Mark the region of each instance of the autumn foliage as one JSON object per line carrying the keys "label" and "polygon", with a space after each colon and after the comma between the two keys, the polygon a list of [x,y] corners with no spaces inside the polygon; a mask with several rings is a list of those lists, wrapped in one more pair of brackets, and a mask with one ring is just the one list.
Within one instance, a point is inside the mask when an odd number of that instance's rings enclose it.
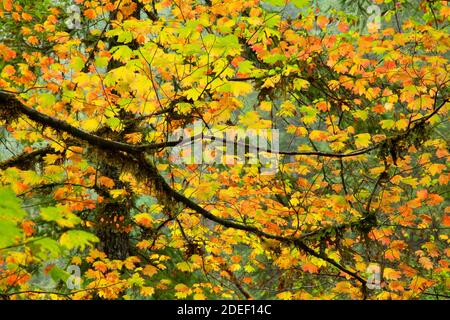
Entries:
{"label": "autumn foliage", "polygon": [[[323,11],[310,0],[149,0],[61,1],[58,7],[52,1],[4,0],[0,4],[0,299],[437,299],[448,296],[450,270],[448,181],[449,33],[450,11],[448,1],[373,1],[382,11],[379,25],[335,6]],[[190,128],[196,121],[202,124],[205,135],[232,128],[279,131],[279,152],[265,150],[277,159],[277,171],[263,175],[264,163],[213,162],[183,163],[174,162],[175,131]],[[204,148],[212,141],[203,140]]]}

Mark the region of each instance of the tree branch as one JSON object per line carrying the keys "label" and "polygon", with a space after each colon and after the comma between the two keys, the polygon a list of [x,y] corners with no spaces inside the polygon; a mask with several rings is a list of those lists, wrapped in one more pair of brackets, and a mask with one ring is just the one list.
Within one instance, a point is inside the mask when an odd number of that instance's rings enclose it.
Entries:
{"label": "tree branch", "polygon": [[181,141],[171,141],[160,143],[141,145],[134,145],[111,140],[106,139],[79,129],[71,125],[66,122],[49,116],[26,106],[13,95],[0,92],[0,108],[7,108],[20,114],[26,115],[30,119],[42,125],[50,127],[58,131],[66,132],[76,138],[80,139],[100,148],[106,149],[117,150],[132,153],[142,152],[156,150],[161,148],[175,146]]}
{"label": "tree branch", "polygon": [[45,147],[45,148],[35,150],[31,152],[25,152],[21,154],[6,160],[0,163],[0,170],[4,170],[10,167],[20,166],[28,162],[33,162],[40,158],[44,157],[45,155],[50,154],[56,153],[53,149],[49,147]]}
{"label": "tree branch", "polygon": [[298,248],[307,253],[328,262],[343,272],[351,276],[363,285],[363,292],[367,281],[353,271],[349,270],[324,254],[317,253],[317,252],[309,247],[299,238],[291,238],[270,234],[252,226],[245,225],[221,218],[214,215],[191,200],[187,198],[170,187],[163,177],[158,173],[157,169],[142,156],[138,160],[140,169],[142,169],[154,183],[158,190],[168,198],[176,201],[182,204],[186,207],[198,213],[207,219],[215,222],[227,228],[231,228],[246,231],[259,237],[276,240],[287,245],[294,245]]}

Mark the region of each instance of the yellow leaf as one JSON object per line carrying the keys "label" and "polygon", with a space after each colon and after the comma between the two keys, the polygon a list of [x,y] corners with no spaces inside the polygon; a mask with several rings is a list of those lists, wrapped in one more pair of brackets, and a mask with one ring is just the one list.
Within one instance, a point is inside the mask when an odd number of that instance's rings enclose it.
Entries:
{"label": "yellow leaf", "polygon": [[395,122],[397,123],[395,125],[398,130],[404,130],[408,127],[409,121],[405,119],[401,119]]}
{"label": "yellow leaf", "polygon": [[421,257],[419,260],[420,263],[425,269],[430,270],[433,268],[433,264],[431,260],[427,257],[423,256],[425,257]]}
{"label": "yellow leaf", "polygon": [[[234,96],[238,96],[245,95],[253,91],[253,87],[252,84],[246,82],[236,81],[227,81],[223,86],[219,87],[217,91],[222,92],[232,92]],[[194,101],[196,100],[195,98]]]}
{"label": "yellow leaf", "polygon": [[60,155],[56,154],[48,154],[44,157],[44,161],[45,163],[51,165],[49,164],[54,164],[60,157]]}
{"label": "yellow leaf", "polygon": [[338,282],[333,290],[339,293],[348,293],[352,288],[351,284],[350,283],[345,281],[340,281],[342,282]]}
{"label": "yellow leaf", "polygon": [[82,261],[80,257],[78,256],[74,256],[73,258],[72,256],[71,263],[77,265],[81,265]]}
{"label": "yellow leaf", "polygon": [[141,213],[134,216],[134,221],[135,219],[136,223],[147,228],[152,226],[152,217],[147,213]]}
{"label": "yellow leaf", "polygon": [[194,295],[193,298],[195,300],[206,300],[207,298],[204,294],[200,293],[198,293]]}
{"label": "yellow leaf", "polygon": [[89,118],[91,119],[83,120],[81,123],[82,130],[83,129],[87,131],[93,131],[97,129],[99,125],[99,122],[94,118]]}
{"label": "yellow leaf", "polygon": [[357,148],[364,148],[369,146],[371,138],[370,134],[366,133],[362,134],[355,135],[355,143]]}
{"label": "yellow leaf", "polygon": [[310,140],[319,141],[325,141],[327,140],[329,135],[328,132],[317,130],[312,130],[309,136],[312,139]]}
{"label": "yellow leaf", "polygon": [[408,178],[403,178],[401,181],[402,183],[407,184],[413,187],[416,187],[418,185],[417,178],[407,177]]}
{"label": "yellow leaf", "polygon": [[292,298],[292,293],[288,291],[284,291],[286,292],[279,293],[275,296],[278,296],[276,297],[282,300],[291,300]]}
{"label": "yellow leaf", "polygon": [[357,110],[353,112],[352,113],[355,118],[358,118],[364,120],[364,121],[367,120],[368,116],[368,111],[364,110]]}
{"label": "yellow leaf", "polygon": [[270,112],[272,109],[272,102],[268,101],[262,101],[260,105],[261,110],[268,112]]}
{"label": "yellow leaf", "polygon": [[187,262],[179,262],[181,263],[177,263],[177,265],[176,265],[179,270],[183,272],[187,272],[192,271],[191,265]]}
{"label": "yellow leaf", "polygon": [[123,196],[127,194],[127,191],[124,189],[112,189],[114,190],[110,190],[110,193],[113,198],[114,199],[119,198],[117,197]]}
{"label": "yellow leaf", "polygon": [[428,169],[429,172],[433,175],[440,173],[445,169],[445,165],[443,164],[431,164]]}
{"label": "yellow leaf", "polygon": [[251,111],[241,116],[239,116],[239,123],[247,127],[248,128],[260,129],[265,128],[270,128],[271,126],[271,122],[272,121],[268,120],[261,119],[257,111]]}
{"label": "yellow leaf", "polygon": [[401,276],[401,272],[399,271],[397,271],[391,268],[385,268],[383,272],[383,275],[386,279],[391,280],[398,280]]}
{"label": "yellow leaf", "polygon": [[241,266],[238,264],[233,264],[230,266],[230,270],[233,272],[237,271],[241,269]]}
{"label": "yellow leaf", "polygon": [[154,289],[153,287],[147,287],[143,286],[140,291],[143,296],[151,296],[153,295],[155,290]]}
{"label": "yellow leaf", "polygon": [[262,86],[262,88],[268,88],[275,87],[276,84],[280,81],[281,75],[277,75],[267,78]]}

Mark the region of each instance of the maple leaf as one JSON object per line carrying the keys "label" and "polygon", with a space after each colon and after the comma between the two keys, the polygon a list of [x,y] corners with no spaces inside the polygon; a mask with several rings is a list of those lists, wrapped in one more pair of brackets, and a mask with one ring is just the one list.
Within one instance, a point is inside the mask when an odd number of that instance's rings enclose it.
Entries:
{"label": "maple leaf", "polygon": [[35,225],[36,224],[32,221],[23,221],[21,224],[23,230],[26,236],[31,236],[35,231],[35,229],[33,228]]}
{"label": "maple leaf", "polygon": [[151,265],[146,265],[143,270],[144,271],[142,271],[144,275],[151,277],[156,274],[158,273],[158,269],[155,267]]}
{"label": "maple leaf", "polygon": [[153,295],[155,291],[153,287],[150,287],[142,286],[140,290],[140,293],[144,296],[148,297]]}
{"label": "maple leaf", "polygon": [[90,233],[80,230],[70,230],[61,235],[60,240],[61,245],[69,249],[79,248],[83,251],[86,246],[92,246],[92,244],[97,242],[100,240],[96,236]]}
{"label": "maple leaf", "polygon": [[[0,46],[0,124],[3,128],[0,173],[0,266],[0,290],[14,294],[13,299],[60,298],[66,295],[58,285],[45,298],[37,281],[50,258],[80,266],[82,289],[71,292],[74,299],[207,298],[256,298],[303,299],[414,299],[433,285],[433,297],[443,293],[448,281],[448,234],[450,207],[446,206],[448,145],[447,126],[448,33],[445,27],[450,10],[438,0],[412,10],[402,6],[402,32],[396,32],[388,12],[381,23],[372,19],[361,31],[362,15],[353,15],[351,5],[310,11],[311,0],[227,1],[75,1],[76,6],[63,2],[56,7],[1,0],[0,21],[5,40]],[[260,135],[273,132],[269,152],[258,150],[235,162],[236,156],[221,140],[221,134],[233,130]],[[382,291],[365,291],[369,252],[379,252]],[[56,281],[67,280],[69,272],[55,263],[45,270]],[[180,132],[191,147],[178,150],[173,132]]]}
{"label": "maple leaf", "polygon": [[151,227],[153,219],[152,218],[148,213],[141,213],[134,216],[134,220],[140,225],[141,225],[145,227]]}
{"label": "maple leaf", "polygon": [[126,133],[125,138],[128,143],[136,144],[140,142],[141,142],[142,138],[142,134],[138,132],[134,133],[127,134]]}
{"label": "maple leaf", "polygon": [[371,135],[367,133],[362,133],[364,134],[359,134],[355,136],[355,143],[357,148],[361,148],[368,147],[370,143],[371,137]]}
{"label": "maple leaf", "polygon": [[306,272],[313,273],[317,273],[319,269],[318,267],[313,264],[309,263],[306,263],[302,265],[302,270]]}
{"label": "maple leaf", "polygon": [[433,264],[431,260],[427,257],[424,256],[424,257],[419,258],[419,261],[420,263],[425,269],[430,270],[433,268]]}
{"label": "maple leaf", "polygon": [[383,275],[386,279],[391,280],[398,280],[401,276],[401,272],[399,271],[397,271],[391,268],[385,268],[383,271]]}
{"label": "maple leaf", "polygon": [[280,75],[276,75],[271,77],[270,77],[265,80],[262,86],[262,88],[271,88],[275,87],[276,84],[280,81],[281,77]]}
{"label": "maple leaf", "polygon": [[107,188],[112,188],[116,185],[115,184],[114,180],[110,178],[105,176],[100,176],[102,177],[98,177],[97,182],[98,180],[99,185],[103,186]]}

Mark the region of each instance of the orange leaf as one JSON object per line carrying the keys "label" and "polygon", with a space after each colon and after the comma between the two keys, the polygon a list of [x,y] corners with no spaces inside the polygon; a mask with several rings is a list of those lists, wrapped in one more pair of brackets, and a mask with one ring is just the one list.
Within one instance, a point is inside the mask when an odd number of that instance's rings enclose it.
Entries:
{"label": "orange leaf", "polygon": [[147,213],[141,213],[134,216],[135,221],[140,225],[148,228],[152,226],[152,217]]}
{"label": "orange leaf", "polygon": [[349,29],[349,27],[347,23],[343,22],[339,22],[338,26],[338,30],[341,32],[347,32]]}
{"label": "orange leaf", "polygon": [[325,16],[318,16],[317,19],[317,26],[318,24],[319,28],[324,29],[327,25],[329,23],[329,19]]}
{"label": "orange leaf", "polygon": [[319,110],[325,112],[329,110],[329,104],[325,101],[321,101],[317,103],[316,106]]}
{"label": "orange leaf", "polygon": [[138,132],[136,132],[134,133],[127,134],[126,133],[125,138],[128,143],[136,144],[140,142],[141,142],[142,138],[142,134]]}
{"label": "orange leaf", "polygon": [[420,190],[416,192],[417,198],[419,198],[421,200],[425,200],[428,196],[428,191],[425,189],[421,189],[423,190]]}
{"label": "orange leaf", "polygon": [[93,266],[95,270],[100,271],[103,273],[106,273],[108,268],[107,267],[105,263],[101,261],[97,261],[93,263]]}
{"label": "orange leaf", "polygon": [[39,42],[38,38],[35,36],[31,36],[27,38],[27,40],[30,44],[35,45],[37,45]]}
{"label": "orange leaf", "polygon": [[187,292],[189,291],[189,287],[184,284],[178,284],[175,286],[175,290],[181,292]]}
{"label": "orange leaf", "polygon": [[158,272],[158,269],[155,267],[151,265],[146,265],[143,270],[143,274],[150,277],[154,275]]}
{"label": "orange leaf", "polygon": [[24,232],[25,232],[26,236],[31,236],[34,232],[35,231],[33,227],[36,224],[32,221],[30,221],[26,220],[28,221],[23,221],[21,225]]}
{"label": "orange leaf", "polygon": [[431,260],[427,257],[423,256],[425,257],[421,257],[419,260],[420,263],[425,269],[430,270],[433,268],[433,264]]}
{"label": "orange leaf", "polygon": [[94,9],[88,9],[84,11],[84,15],[89,19],[94,19],[96,16],[97,15]]}
{"label": "orange leaf", "polygon": [[22,13],[22,18],[27,21],[31,21],[33,18],[31,15],[25,12]]}
{"label": "orange leaf", "polygon": [[4,10],[9,12],[13,10],[12,0],[3,0],[3,8],[6,9]]}
{"label": "orange leaf", "polygon": [[450,215],[448,214],[447,214],[443,217],[442,221],[442,223],[445,227],[449,227],[450,225]]}
{"label": "orange leaf", "polygon": [[306,272],[313,273],[317,273],[319,269],[318,267],[311,263],[306,263],[302,265],[302,270]]}
{"label": "orange leaf", "polygon": [[115,184],[113,179],[110,178],[105,176],[102,176],[98,178],[98,183],[102,186],[103,186],[107,188],[113,188]]}
{"label": "orange leaf", "polygon": [[432,205],[437,205],[443,202],[444,201],[443,197],[438,194],[429,194],[427,202],[427,204]]}

